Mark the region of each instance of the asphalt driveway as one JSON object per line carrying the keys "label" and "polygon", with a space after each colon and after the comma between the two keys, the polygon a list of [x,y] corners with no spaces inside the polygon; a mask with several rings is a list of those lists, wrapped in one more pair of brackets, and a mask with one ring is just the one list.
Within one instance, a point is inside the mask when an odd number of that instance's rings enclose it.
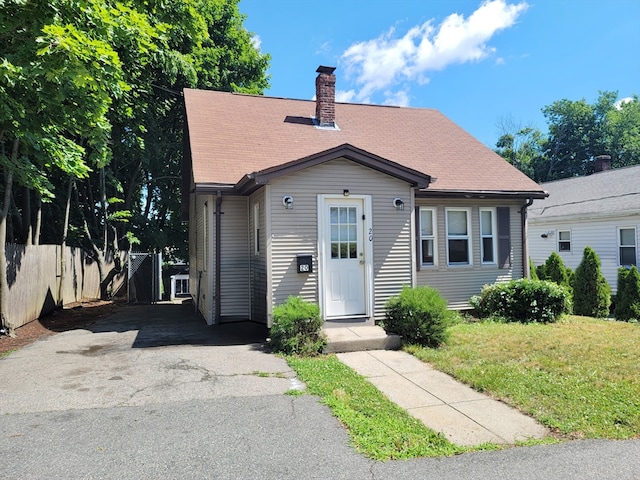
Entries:
{"label": "asphalt driveway", "polygon": [[268,353],[264,346],[267,331],[264,326],[248,323],[209,326],[194,313],[193,305],[160,305],[128,306],[82,330],[72,330],[46,338],[11,354],[0,362],[0,414],[143,405],[189,400],[282,394],[296,385],[295,376],[284,360]]}

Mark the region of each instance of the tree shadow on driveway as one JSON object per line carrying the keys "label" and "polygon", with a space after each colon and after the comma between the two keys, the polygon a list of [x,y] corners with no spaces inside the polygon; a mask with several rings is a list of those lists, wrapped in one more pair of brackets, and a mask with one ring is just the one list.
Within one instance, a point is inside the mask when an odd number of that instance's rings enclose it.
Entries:
{"label": "tree shadow on driveway", "polygon": [[79,328],[96,333],[138,331],[137,336],[131,348],[146,348],[183,345],[206,346],[252,345],[255,349],[268,351],[266,344],[268,329],[265,324],[246,321],[209,326],[200,315],[196,313],[192,303],[175,304],[163,303],[148,305],[132,305],[122,303],[113,305],[111,313],[94,321],[84,322],[80,319],[75,328],[68,325],[64,328],[59,328],[55,331],[63,331]]}

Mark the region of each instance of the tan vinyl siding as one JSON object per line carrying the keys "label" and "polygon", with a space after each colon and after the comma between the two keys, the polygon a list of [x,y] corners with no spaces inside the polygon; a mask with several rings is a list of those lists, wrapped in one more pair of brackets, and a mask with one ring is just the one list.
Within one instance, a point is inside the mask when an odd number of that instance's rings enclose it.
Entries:
{"label": "tan vinyl siding", "polygon": [[[416,198],[416,206],[436,208],[437,220],[437,251],[438,265],[434,267],[421,266],[417,274],[417,284],[430,286],[438,290],[448,302],[450,308],[459,309],[469,308],[468,300],[471,296],[479,294],[483,285],[522,277],[522,264],[521,217],[519,211],[523,205],[519,202],[499,203],[495,200],[478,200],[432,199]],[[512,262],[511,268],[501,269],[496,265],[481,264],[480,208],[491,208],[499,206],[510,207],[511,258]],[[447,207],[452,208],[469,208],[471,212],[471,245],[472,265],[465,265],[447,266],[446,209]],[[498,240],[496,231],[494,241]]]}
{"label": "tan vinyl siding", "polygon": [[[574,220],[570,218],[565,218],[554,222],[544,221],[531,221],[528,226],[529,250],[533,263],[537,266],[543,264],[552,252],[556,251],[562,259],[565,266],[575,270],[582,260],[584,248],[589,245],[597,254],[600,260],[602,272],[612,289],[612,293],[617,293],[617,275],[619,266],[618,251],[618,228],[636,228],[636,254],[638,258],[640,247],[640,216],[633,215],[621,217]],[[558,251],[558,231],[571,231],[571,251]],[[542,234],[548,235],[543,239]]]}
{"label": "tan vinyl siding", "polygon": [[[211,209],[215,204],[212,196],[192,194],[190,201],[192,206],[189,230],[190,254],[190,291],[198,310],[209,323],[213,322],[212,314],[214,307],[213,288],[214,274],[212,260],[214,253],[214,246],[211,242],[212,238],[213,226],[211,221],[206,222],[204,218],[206,209],[210,220],[211,216]],[[209,246],[204,244],[205,238],[204,228],[207,223]],[[206,260],[209,265],[204,265]]]}
{"label": "tan vinyl siding", "polygon": [[[265,189],[263,188],[251,196],[249,202],[249,235],[250,243],[249,248],[250,268],[251,298],[251,320],[263,323],[267,323],[267,310],[266,306],[267,290],[267,277],[266,260],[267,256],[266,227],[266,218]],[[256,254],[254,215],[256,203],[258,205],[259,215],[258,223],[259,231],[259,252]]]}
{"label": "tan vinyl siding", "polygon": [[[220,266],[221,321],[240,320],[248,320],[250,313],[249,233],[248,228],[248,198],[238,196],[224,196],[222,203],[221,227]],[[215,247],[215,239],[212,238],[211,242]]]}
{"label": "tan vinyl siding", "polygon": [[[345,159],[339,159],[295,173],[272,182],[270,198],[271,218],[271,243],[272,293],[274,305],[281,303],[290,295],[299,295],[310,301],[319,302],[320,296],[318,291],[319,271],[317,243],[318,239],[317,194],[341,195],[346,188],[352,195],[367,195],[371,196],[373,239],[373,290],[374,316],[380,320],[384,315],[383,305],[391,295],[397,294],[403,285],[412,283],[411,189],[408,184]],[[296,254],[313,254],[313,274],[297,274]],[[406,203],[405,211],[396,211],[392,204],[394,197],[401,197]],[[288,210],[282,206],[283,195],[291,195],[294,199],[293,208]]]}

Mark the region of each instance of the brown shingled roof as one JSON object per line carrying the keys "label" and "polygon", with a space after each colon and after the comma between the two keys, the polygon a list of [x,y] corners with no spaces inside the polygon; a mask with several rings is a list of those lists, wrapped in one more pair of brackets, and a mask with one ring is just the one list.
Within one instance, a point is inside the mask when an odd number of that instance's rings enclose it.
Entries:
{"label": "brown shingled roof", "polygon": [[184,89],[184,96],[189,137],[193,180],[197,184],[221,184],[234,185],[249,174],[294,161],[347,144],[432,177],[428,191],[492,192],[509,194],[530,193],[534,196],[544,195],[542,188],[465,131],[436,110],[368,105],[335,103],[337,130],[316,128],[312,121],[315,111],[315,101],[298,100],[200,90]]}

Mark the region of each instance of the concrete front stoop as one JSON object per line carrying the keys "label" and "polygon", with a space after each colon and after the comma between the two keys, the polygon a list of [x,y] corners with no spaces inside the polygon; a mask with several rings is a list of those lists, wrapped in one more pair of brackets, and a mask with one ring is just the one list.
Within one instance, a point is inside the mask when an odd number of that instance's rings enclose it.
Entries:
{"label": "concrete front stoop", "polygon": [[325,348],[325,353],[338,353],[353,352],[375,350],[398,350],[402,344],[400,335],[391,334],[387,334],[383,328],[379,326],[368,325],[366,326],[352,326],[324,328],[323,330],[327,337],[327,345]]}

